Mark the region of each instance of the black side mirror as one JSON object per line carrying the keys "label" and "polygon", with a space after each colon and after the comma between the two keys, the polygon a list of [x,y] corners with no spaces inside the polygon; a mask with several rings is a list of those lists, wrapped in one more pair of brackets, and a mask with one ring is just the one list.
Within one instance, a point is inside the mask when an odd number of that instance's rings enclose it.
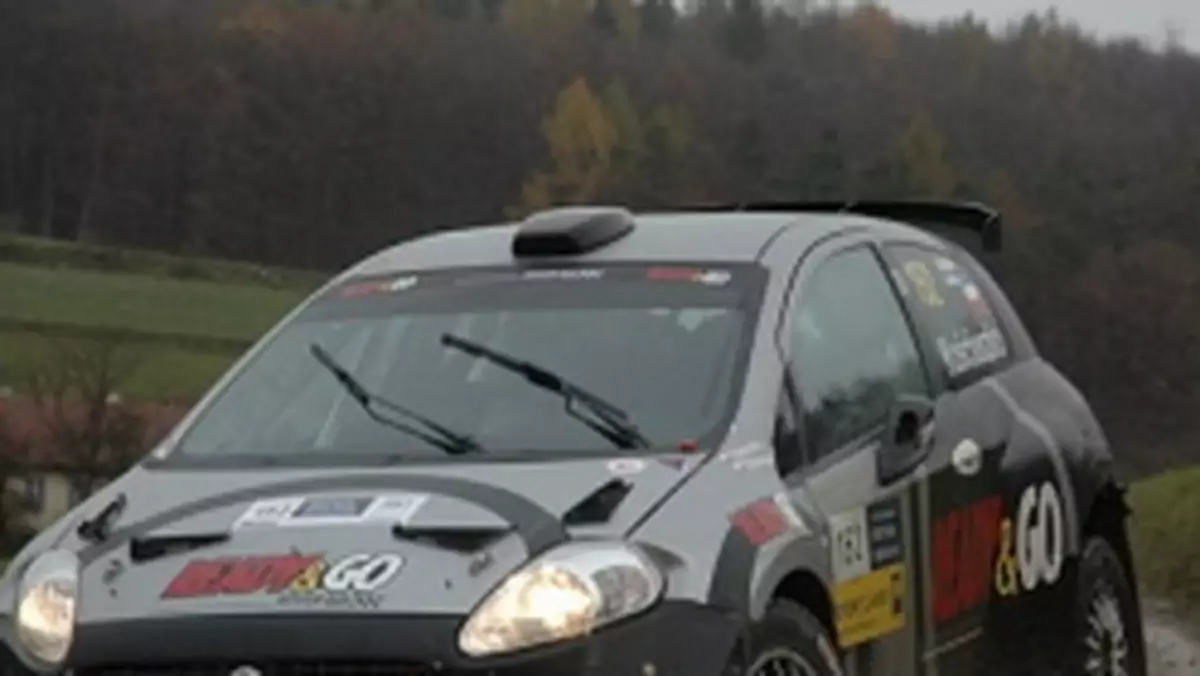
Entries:
{"label": "black side mirror", "polygon": [[900,395],[891,408],[885,435],[877,452],[876,458],[878,482],[882,485],[889,484],[914,469],[924,458],[931,447],[932,424],[934,412],[934,403],[926,397],[911,395]]}

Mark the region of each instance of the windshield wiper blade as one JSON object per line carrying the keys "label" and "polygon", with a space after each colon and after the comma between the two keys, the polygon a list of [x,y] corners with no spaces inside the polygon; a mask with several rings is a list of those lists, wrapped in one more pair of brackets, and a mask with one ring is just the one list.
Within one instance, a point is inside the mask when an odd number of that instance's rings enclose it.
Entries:
{"label": "windshield wiper blade", "polygon": [[[620,448],[649,448],[651,444],[623,409],[546,369],[452,334],[446,333],[440,338],[443,345],[483,359],[523,377],[535,386],[560,395],[564,399],[566,412]],[[575,404],[580,404],[595,418],[586,416],[575,409]]]}
{"label": "windshield wiper blade", "polygon": [[[309,349],[318,362],[332,374],[348,393],[370,417],[380,423],[420,439],[452,455],[462,455],[482,451],[482,446],[469,435],[458,433],[422,415],[371,392],[348,371],[338,363],[332,355],[317,343],[312,343]],[[432,432],[432,434],[380,413],[379,408],[386,409],[419,423]]]}

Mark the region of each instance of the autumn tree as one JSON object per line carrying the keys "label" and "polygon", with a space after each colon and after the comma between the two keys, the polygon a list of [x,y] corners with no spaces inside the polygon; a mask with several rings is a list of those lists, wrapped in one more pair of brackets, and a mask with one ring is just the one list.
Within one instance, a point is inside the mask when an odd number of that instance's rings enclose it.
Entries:
{"label": "autumn tree", "polygon": [[945,140],[928,114],[918,113],[911,118],[897,148],[900,193],[934,199],[946,199],[953,195],[958,179],[949,159]]}
{"label": "autumn tree", "polygon": [[594,94],[585,78],[576,78],[558,96],[553,113],[543,122],[542,129],[550,154],[551,168],[534,174],[522,189],[520,210],[526,211],[545,207],[552,204],[588,202],[594,200],[612,178],[614,155],[617,149],[619,131],[601,99]]}
{"label": "autumn tree", "polygon": [[43,341],[43,350],[28,378],[27,390],[37,410],[44,433],[40,441],[77,474],[82,492],[86,494],[100,482],[121,472],[140,454],[147,430],[144,421],[122,402],[119,390],[135,373],[141,361],[140,354],[117,338],[69,339],[46,336]]}

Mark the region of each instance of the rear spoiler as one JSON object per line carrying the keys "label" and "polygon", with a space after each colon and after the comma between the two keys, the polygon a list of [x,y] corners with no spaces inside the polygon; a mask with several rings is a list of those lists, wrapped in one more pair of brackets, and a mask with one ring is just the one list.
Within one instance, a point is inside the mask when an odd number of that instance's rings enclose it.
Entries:
{"label": "rear spoiler", "polygon": [[[981,248],[984,252],[995,253],[1002,249],[1002,218],[999,212],[981,203],[968,202],[907,201],[786,201],[719,204],[707,204],[684,209],[690,211],[794,212],[821,213],[845,213],[899,221],[954,240],[970,249]],[[973,242],[963,242],[962,234],[969,234]]]}

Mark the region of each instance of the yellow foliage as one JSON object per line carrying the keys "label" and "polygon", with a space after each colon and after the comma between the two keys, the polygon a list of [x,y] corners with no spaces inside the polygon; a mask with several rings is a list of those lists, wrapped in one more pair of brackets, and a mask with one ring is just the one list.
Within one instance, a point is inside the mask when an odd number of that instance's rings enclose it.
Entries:
{"label": "yellow foliage", "polygon": [[612,0],[612,4],[617,23],[617,33],[623,39],[636,40],[640,32],[640,21],[637,8],[632,0]]}
{"label": "yellow foliage", "polygon": [[509,28],[526,34],[560,34],[571,27],[580,25],[587,19],[591,3],[587,0],[505,0],[502,11],[502,23]]}
{"label": "yellow foliage", "polygon": [[612,176],[614,154],[618,140],[618,130],[601,101],[593,92],[585,79],[579,76],[558,95],[554,112],[543,121],[542,130],[550,150],[551,167],[548,171],[535,174],[522,188],[522,208],[535,209],[554,203],[581,203],[595,199]]}
{"label": "yellow foliage", "polygon": [[877,61],[893,60],[897,53],[897,25],[894,19],[886,9],[875,5],[869,4],[857,8],[845,18],[846,29],[861,45],[871,59]]}
{"label": "yellow foliage", "polygon": [[285,32],[286,24],[286,18],[278,8],[264,3],[254,3],[246,6],[232,16],[225,19],[219,27],[222,32],[246,34],[259,37],[276,38],[280,36]]}
{"label": "yellow foliage", "polygon": [[929,198],[946,198],[951,196],[956,184],[955,173],[946,156],[946,142],[928,115],[921,113],[913,117],[900,142],[900,156],[910,184],[908,188],[919,192]]}
{"label": "yellow foliage", "polygon": [[552,156],[561,184],[576,186],[581,197],[588,197],[589,189],[599,176],[609,168],[618,137],[618,133],[603,104],[593,93],[585,79],[579,76],[558,97],[555,114],[543,123],[543,132],[550,144]]}
{"label": "yellow foliage", "polygon": [[519,206],[509,210],[510,217],[520,217],[530,211],[557,204],[594,202],[615,193],[652,198],[661,190],[675,190],[672,177],[679,175],[678,163],[684,162],[692,137],[685,110],[672,106],[659,106],[644,119],[622,82],[615,81],[606,86],[602,98],[595,95],[585,78],[578,77],[557,96],[553,112],[543,121],[542,129],[550,154],[550,167],[531,175],[522,187]]}

